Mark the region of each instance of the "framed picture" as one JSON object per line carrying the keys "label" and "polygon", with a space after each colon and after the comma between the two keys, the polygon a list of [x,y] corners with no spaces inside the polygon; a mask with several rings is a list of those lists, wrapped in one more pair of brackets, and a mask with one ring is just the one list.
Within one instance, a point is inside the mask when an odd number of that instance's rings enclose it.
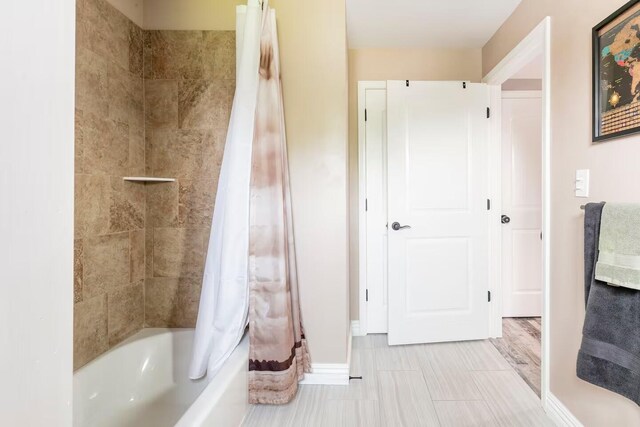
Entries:
{"label": "framed picture", "polygon": [[593,141],[597,142],[627,135],[640,131],[640,0],[634,0],[629,2],[593,28]]}

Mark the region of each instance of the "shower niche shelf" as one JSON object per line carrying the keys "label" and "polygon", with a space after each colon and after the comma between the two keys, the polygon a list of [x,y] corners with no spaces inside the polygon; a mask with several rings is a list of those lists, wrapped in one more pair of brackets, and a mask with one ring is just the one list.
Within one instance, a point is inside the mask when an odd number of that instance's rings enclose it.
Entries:
{"label": "shower niche shelf", "polygon": [[123,179],[124,181],[135,182],[140,182],[145,183],[149,182],[152,183],[171,182],[175,182],[176,180],[175,178],[153,177],[124,177]]}

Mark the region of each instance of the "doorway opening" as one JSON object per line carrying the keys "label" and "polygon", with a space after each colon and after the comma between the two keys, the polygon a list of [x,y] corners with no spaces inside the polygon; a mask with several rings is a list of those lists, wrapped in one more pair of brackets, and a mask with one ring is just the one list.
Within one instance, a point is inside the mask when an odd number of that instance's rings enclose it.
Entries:
{"label": "doorway opening", "polygon": [[542,96],[543,56],[539,55],[502,84],[501,121],[501,189],[502,207],[501,211],[502,237],[502,337],[491,340],[498,350],[532,389],[540,396],[541,376],[540,366],[541,352],[542,280]]}
{"label": "doorway opening", "polygon": [[494,196],[499,207],[492,232],[492,251],[491,282],[495,284],[496,304],[492,306],[492,342],[514,369],[542,400],[543,407],[547,406],[549,378],[548,364],[549,344],[549,289],[550,169],[550,49],[549,42],[550,18],[547,17],[482,80],[491,87],[492,109],[496,113],[492,128],[492,162],[497,172],[493,178]]}
{"label": "doorway opening", "polygon": [[359,134],[360,172],[360,272],[361,294],[360,333],[388,333],[388,345],[416,344],[487,339],[489,335],[488,249],[490,201],[488,197],[489,89],[486,84],[463,81],[399,81],[359,82],[360,130]]}
{"label": "doorway opening", "polygon": [[[545,404],[548,389],[549,259],[550,202],[549,197],[550,144],[549,117],[550,82],[549,41],[550,19],[546,18],[500,63],[483,80],[487,106],[488,139],[485,166],[480,158],[472,160],[469,154],[478,149],[467,151],[464,136],[442,147],[423,136],[421,144],[426,144],[412,152],[410,137],[426,130],[438,133],[438,128],[429,124],[429,115],[444,115],[442,105],[430,106],[423,102],[432,95],[428,83],[417,104],[412,104],[413,93],[423,82],[359,82],[360,282],[360,334],[389,333],[389,344],[399,344],[492,338],[505,357],[518,361],[508,350],[523,345],[532,356],[522,367],[522,376]],[[468,260],[485,259],[472,250],[477,234],[420,235],[421,225],[429,224],[432,232],[439,217],[427,218],[426,213],[466,211],[474,216],[470,223],[479,231],[488,223],[486,270]],[[450,314],[456,325],[470,306],[481,302],[474,291],[485,286],[485,305],[474,320],[488,327],[472,336],[446,327],[446,320],[439,323],[440,331],[425,327]],[[484,133],[484,124],[461,121],[452,113],[445,137],[451,138],[451,129],[468,129],[472,136]],[[434,186],[435,199],[416,193],[412,195],[412,178],[417,178],[421,185],[432,183],[456,190],[438,192]],[[428,176],[411,163],[422,156],[428,164],[428,155],[439,157],[443,162],[431,164],[429,171],[440,171],[439,176]],[[486,171],[487,187],[471,188],[467,173],[479,167]],[[434,264],[434,259],[448,250],[457,256],[457,265],[447,264],[453,256]],[[460,160],[457,175],[437,168],[443,164]],[[447,292],[414,285],[424,283],[447,283]],[[484,217],[475,211],[477,194],[486,194],[486,200],[482,198]],[[437,278],[433,268],[425,268],[420,259],[427,259],[442,270]],[[459,82],[461,91],[477,87],[470,82]],[[445,99],[452,99],[455,88],[447,86]],[[508,342],[517,335],[530,344]],[[394,318],[403,320],[395,330],[399,332],[394,340]],[[441,83],[431,82],[434,90],[445,90]],[[469,102],[474,112],[483,102]],[[472,283],[468,277],[487,277]],[[400,164],[400,173],[390,173]],[[446,223],[436,231],[444,232]],[[409,249],[415,252],[412,259]]]}

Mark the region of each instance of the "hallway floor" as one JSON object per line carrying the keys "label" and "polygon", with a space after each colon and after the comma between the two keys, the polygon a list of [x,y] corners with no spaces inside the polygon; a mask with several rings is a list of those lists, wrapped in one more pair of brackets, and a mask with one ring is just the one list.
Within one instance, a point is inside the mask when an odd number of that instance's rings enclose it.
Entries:
{"label": "hallway floor", "polygon": [[362,380],[352,379],[350,386],[301,386],[295,400],[288,405],[278,406],[257,405],[252,407],[243,426],[277,427],[297,426],[381,426],[554,426],[543,411],[538,397],[489,340],[478,341],[390,347],[386,343],[386,335],[370,335],[365,337],[353,337],[351,376],[363,376]]}
{"label": "hallway floor", "polygon": [[533,390],[540,398],[541,380],[541,318],[503,318],[503,338],[491,339],[491,341],[494,345],[510,364],[514,369]]}

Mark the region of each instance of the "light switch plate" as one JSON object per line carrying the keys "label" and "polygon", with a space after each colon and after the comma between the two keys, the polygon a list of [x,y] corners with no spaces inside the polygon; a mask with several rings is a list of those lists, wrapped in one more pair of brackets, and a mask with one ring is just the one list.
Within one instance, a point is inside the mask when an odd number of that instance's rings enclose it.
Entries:
{"label": "light switch plate", "polygon": [[587,168],[582,170],[576,170],[575,185],[575,196],[578,197],[585,197],[583,198],[589,197],[589,192],[590,184],[589,180],[590,176],[590,172]]}

